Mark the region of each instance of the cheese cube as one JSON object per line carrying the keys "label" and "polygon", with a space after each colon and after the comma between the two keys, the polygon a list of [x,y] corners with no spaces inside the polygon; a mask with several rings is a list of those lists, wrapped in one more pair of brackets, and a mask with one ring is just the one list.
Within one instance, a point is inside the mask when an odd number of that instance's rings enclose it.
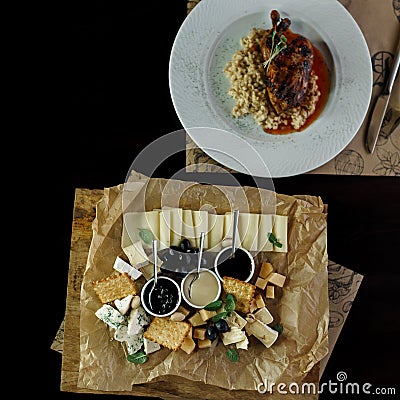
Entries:
{"label": "cheese cube", "polygon": [[157,343],[152,341],[146,338],[144,338],[144,350],[146,354],[149,354],[159,350],[162,347]]}
{"label": "cheese cube", "polygon": [[191,312],[184,307],[183,306],[179,306],[177,310],[177,312],[179,312],[185,315],[185,317]]}
{"label": "cheese cube", "polygon": [[197,344],[198,344],[199,349],[207,348],[211,347],[212,342],[208,339],[201,340],[199,339]]}
{"label": "cheese cube", "polygon": [[205,322],[207,321],[217,314],[217,312],[215,311],[211,311],[203,309],[202,308],[199,312],[200,315],[203,321]]}
{"label": "cheese cube", "polygon": [[283,287],[284,283],[285,283],[286,277],[283,275],[274,272],[268,278],[269,283],[273,284],[280,287]]}
{"label": "cheese cube", "polygon": [[268,282],[267,280],[262,278],[258,277],[256,281],[255,286],[263,290],[264,290]]}
{"label": "cheese cube", "polygon": [[202,318],[199,312],[196,312],[193,316],[188,319],[188,320],[191,324],[194,327],[198,326],[206,324],[205,323],[205,322]]}
{"label": "cheese cube", "polygon": [[196,344],[194,340],[189,336],[185,337],[180,348],[182,350],[188,354],[191,354],[195,348]]}
{"label": "cheese cube", "polygon": [[196,338],[202,340],[206,339],[206,328],[196,328],[194,329],[193,338]]}
{"label": "cheese cube", "polygon": [[265,292],[266,294],[266,298],[273,299],[275,298],[274,288],[275,287],[271,285],[267,285]]}
{"label": "cheese cube", "polygon": [[264,307],[265,305],[264,299],[263,299],[261,294],[257,294],[255,298],[255,301],[258,308]]}
{"label": "cheese cube", "polygon": [[273,267],[271,263],[265,261],[263,262],[262,263],[259,275],[259,277],[265,279],[272,271],[273,273]]}

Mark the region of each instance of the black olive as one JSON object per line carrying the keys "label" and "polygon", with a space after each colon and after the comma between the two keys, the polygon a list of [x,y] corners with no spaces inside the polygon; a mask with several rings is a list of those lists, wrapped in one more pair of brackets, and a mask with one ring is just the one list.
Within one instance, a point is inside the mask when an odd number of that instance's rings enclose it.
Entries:
{"label": "black olive", "polygon": [[206,330],[206,338],[212,341],[216,339],[218,335],[218,332],[214,325],[209,325]]}
{"label": "black olive", "polygon": [[214,325],[216,329],[219,333],[224,333],[229,331],[229,326],[226,320],[222,319],[221,319],[216,322],[215,323]]}
{"label": "black olive", "polygon": [[185,238],[183,239],[182,239],[179,245],[180,249],[184,252],[188,252],[191,248],[192,247],[190,242],[189,239]]}
{"label": "black olive", "polygon": [[176,246],[170,246],[170,248],[171,250],[181,252],[182,250],[180,247]]}

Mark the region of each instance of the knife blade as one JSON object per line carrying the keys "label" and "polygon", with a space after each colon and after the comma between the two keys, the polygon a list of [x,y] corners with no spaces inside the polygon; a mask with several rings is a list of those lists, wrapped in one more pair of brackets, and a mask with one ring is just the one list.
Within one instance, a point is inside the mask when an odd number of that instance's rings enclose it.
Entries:
{"label": "knife blade", "polygon": [[400,60],[400,39],[397,45],[392,67],[387,82],[383,91],[378,97],[375,102],[371,112],[369,122],[366,140],[366,146],[371,155],[374,151],[382,124],[387,108],[390,98],[391,93],[396,76],[399,68]]}

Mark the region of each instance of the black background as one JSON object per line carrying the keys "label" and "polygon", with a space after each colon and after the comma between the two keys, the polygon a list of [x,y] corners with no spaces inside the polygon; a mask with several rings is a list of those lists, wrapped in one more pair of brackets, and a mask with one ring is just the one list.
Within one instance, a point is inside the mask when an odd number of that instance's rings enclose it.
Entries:
{"label": "black background", "polygon": [[[52,253],[43,257],[42,263],[51,273],[50,284],[46,283],[45,296],[49,301],[45,330],[39,337],[44,338],[45,375],[38,379],[35,387],[51,399],[114,399],[115,395],[76,394],[60,392],[61,355],[49,349],[64,315],[74,194],[76,188],[101,189],[123,183],[127,173],[138,152],[158,137],[182,128],[171,101],[168,80],[168,67],[170,51],[176,34],[186,15],[186,0],[135,2],[88,1],[71,3],[65,11],[68,16],[68,43],[65,61],[68,71],[62,79],[65,91],[62,95],[67,104],[56,130],[60,128],[66,133],[57,137],[57,151],[47,153],[43,178],[51,193],[46,211],[50,217],[43,240]],[[375,387],[396,387],[399,394],[399,302],[400,186],[398,178],[315,175],[308,174],[294,177],[274,179],[276,192],[288,194],[308,194],[320,196],[328,206],[328,253],[330,259],[364,275],[363,282],[324,374],[322,382],[335,381],[338,371],[346,371],[348,378],[347,382],[370,383]],[[161,173],[165,178],[184,166],[184,154],[175,157]],[[323,393],[321,399],[344,397]],[[239,176],[240,183],[250,183],[248,177]]]}

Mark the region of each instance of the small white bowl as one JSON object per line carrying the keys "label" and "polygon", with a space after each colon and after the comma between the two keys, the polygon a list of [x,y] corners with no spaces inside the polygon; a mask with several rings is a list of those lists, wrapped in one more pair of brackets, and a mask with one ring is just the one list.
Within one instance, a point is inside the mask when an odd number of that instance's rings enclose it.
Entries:
{"label": "small white bowl", "polygon": [[[157,279],[158,279],[158,283],[163,280],[167,280],[173,283],[176,288],[176,289],[178,296],[177,304],[175,306],[172,310],[165,314],[157,314],[150,310],[147,305],[148,299],[148,294],[154,281],[154,277],[146,282],[141,291],[141,304],[147,313],[148,313],[153,316],[160,317],[164,317],[169,316],[175,312],[178,308],[180,305],[182,298],[180,287],[176,281],[168,277],[164,276],[158,276]],[[144,297],[145,293],[147,298]]]}
{"label": "small white bowl", "polygon": [[[247,254],[249,258],[251,266],[250,269],[250,273],[248,277],[243,281],[245,282],[249,282],[253,276],[254,275],[255,267],[255,263],[253,257],[250,252],[246,249],[238,246],[237,250],[240,250]],[[221,276],[220,275],[218,270],[219,260],[222,255],[223,254],[228,251],[231,251],[232,248],[230,246],[222,249],[216,256],[214,262],[214,269],[216,274],[221,281],[223,281],[223,277]]]}
{"label": "small white bowl", "polygon": [[221,283],[216,274],[212,271],[206,268],[200,268],[200,274],[205,273],[209,273],[215,280],[217,286],[217,290],[215,296],[211,298],[204,304],[200,305],[192,303],[187,293],[188,288],[188,284],[193,278],[196,273],[196,270],[190,272],[182,279],[181,284],[181,291],[183,300],[190,306],[197,309],[200,309],[212,302],[219,299],[221,292]]}

